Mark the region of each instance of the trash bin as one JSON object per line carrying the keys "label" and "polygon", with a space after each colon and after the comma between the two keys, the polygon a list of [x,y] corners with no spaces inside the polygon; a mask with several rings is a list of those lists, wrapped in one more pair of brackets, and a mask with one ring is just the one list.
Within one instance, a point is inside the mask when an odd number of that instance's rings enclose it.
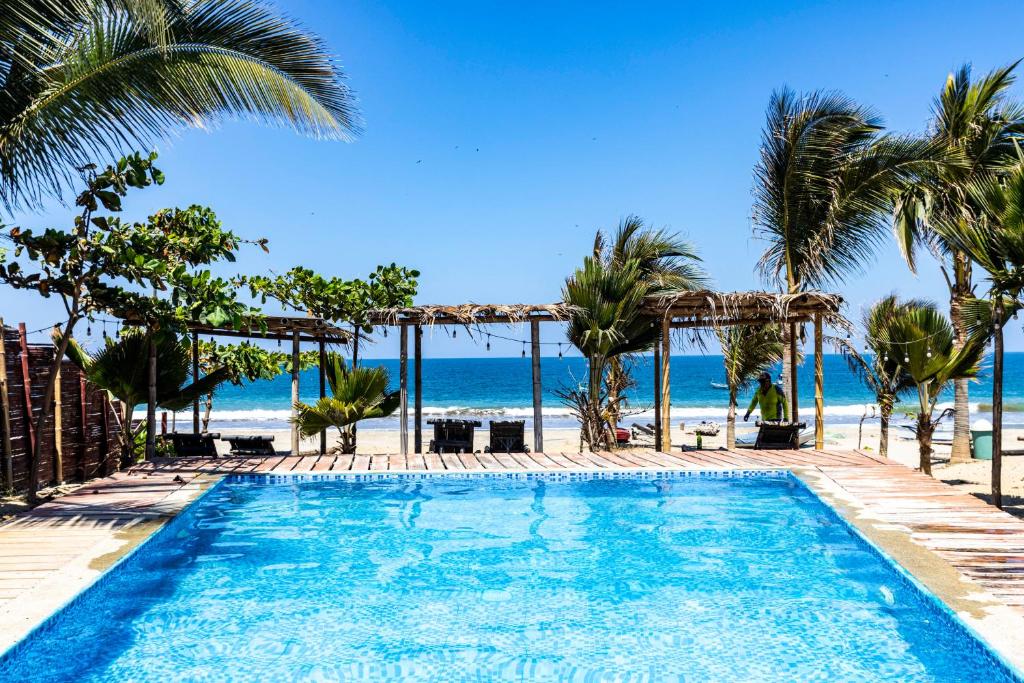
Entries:
{"label": "trash bin", "polygon": [[992,460],[992,424],[987,420],[982,419],[974,422],[971,427],[972,445],[972,458],[982,460]]}

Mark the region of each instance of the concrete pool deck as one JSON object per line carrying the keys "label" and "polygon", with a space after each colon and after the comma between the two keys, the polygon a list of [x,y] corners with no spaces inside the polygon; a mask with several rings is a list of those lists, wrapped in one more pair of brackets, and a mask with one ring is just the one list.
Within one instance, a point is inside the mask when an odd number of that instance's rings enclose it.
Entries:
{"label": "concrete pool deck", "polygon": [[862,451],[790,451],[714,450],[665,453],[631,448],[613,453],[476,454],[277,456],[159,459],[92,483],[0,524],[0,653],[15,643],[226,474],[265,473],[519,471],[547,472],[657,470],[790,469],[864,535],[904,567],[1020,671],[1024,669],[1024,522],[930,477]]}

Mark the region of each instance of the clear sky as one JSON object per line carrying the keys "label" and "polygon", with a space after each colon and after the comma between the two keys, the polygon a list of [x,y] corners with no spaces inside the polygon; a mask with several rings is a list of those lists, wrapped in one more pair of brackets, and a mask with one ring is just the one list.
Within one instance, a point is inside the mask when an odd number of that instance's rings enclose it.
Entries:
{"label": "clear sky", "polygon": [[[557,301],[564,278],[588,251],[596,228],[610,228],[630,212],[686,234],[696,243],[719,289],[747,289],[762,286],[754,267],[763,245],[751,236],[751,177],[770,91],[785,84],[797,90],[837,89],[878,110],[895,132],[923,131],[931,102],[950,70],[967,61],[980,73],[1024,56],[1024,48],[1008,29],[1020,8],[1004,2],[817,2],[649,3],[615,2],[468,2],[280,0],[278,6],[320,34],[339,58],[360,101],[366,132],[352,144],[307,140],[284,130],[230,122],[210,131],[189,130],[159,148],[167,185],[135,194],[124,215],[136,219],[159,207],[203,203],[215,209],[226,226],[245,236],[270,238],[270,256],[251,249],[228,271],[283,271],[298,263],[328,274],[364,277],[378,263],[396,262],[422,270],[419,303]],[[945,301],[946,290],[935,263],[923,257],[920,277],[910,275],[890,241],[866,269],[842,286],[850,317],[859,319],[861,307],[891,291]],[[0,315],[36,328],[57,320],[57,303],[0,289]],[[456,340],[436,335],[424,344],[430,356],[485,355],[461,333]],[[67,225],[69,212],[55,204],[39,215],[18,216],[24,226]],[[1008,349],[1024,351],[1024,339],[1018,326],[1008,332]],[[395,334],[375,347],[373,355],[395,355]],[[493,355],[519,355],[519,345],[494,342]],[[513,328],[494,331],[520,338],[529,332]],[[562,331],[548,325],[546,339],[562,339]]]}

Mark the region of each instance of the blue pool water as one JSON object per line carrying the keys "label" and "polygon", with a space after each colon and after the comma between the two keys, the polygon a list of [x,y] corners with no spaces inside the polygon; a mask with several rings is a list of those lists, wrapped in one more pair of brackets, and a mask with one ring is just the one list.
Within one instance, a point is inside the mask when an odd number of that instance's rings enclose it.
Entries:
{"label": "blue pool water", "polygon": [[782,473],[752,476],[548,477],[257,478],[224,480],[72,604],[0,661],[0,681],[112,681],[470,680],[583,681],[636,680],[1005,681],[1013,678],[988,651],[857,536],[795,478]]}

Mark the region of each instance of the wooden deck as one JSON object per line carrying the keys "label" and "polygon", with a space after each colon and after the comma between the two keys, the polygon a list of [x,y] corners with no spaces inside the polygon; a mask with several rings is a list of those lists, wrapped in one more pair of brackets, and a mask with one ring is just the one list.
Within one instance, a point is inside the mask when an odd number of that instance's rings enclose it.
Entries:
{"label": "wooden deck", "polygon": [[907,538],[907,542],[932,554],[959,573],[957,580],[1013,613],[1018,633],[1024,632],[1024,522],[938,481],[867,452],[822,450],[783,451],[717,450],[663,453],[652,450],[631,449],[610,453],[452,454],[400,455],[395,454],[161,459],[92,483],[0,525],[0,652],[80,590],[223,475],[252,473],[451,472],[663,470],[792,469],[820,493],[838,493],[854,512],[846,510],[847,517],[867,517]]}

